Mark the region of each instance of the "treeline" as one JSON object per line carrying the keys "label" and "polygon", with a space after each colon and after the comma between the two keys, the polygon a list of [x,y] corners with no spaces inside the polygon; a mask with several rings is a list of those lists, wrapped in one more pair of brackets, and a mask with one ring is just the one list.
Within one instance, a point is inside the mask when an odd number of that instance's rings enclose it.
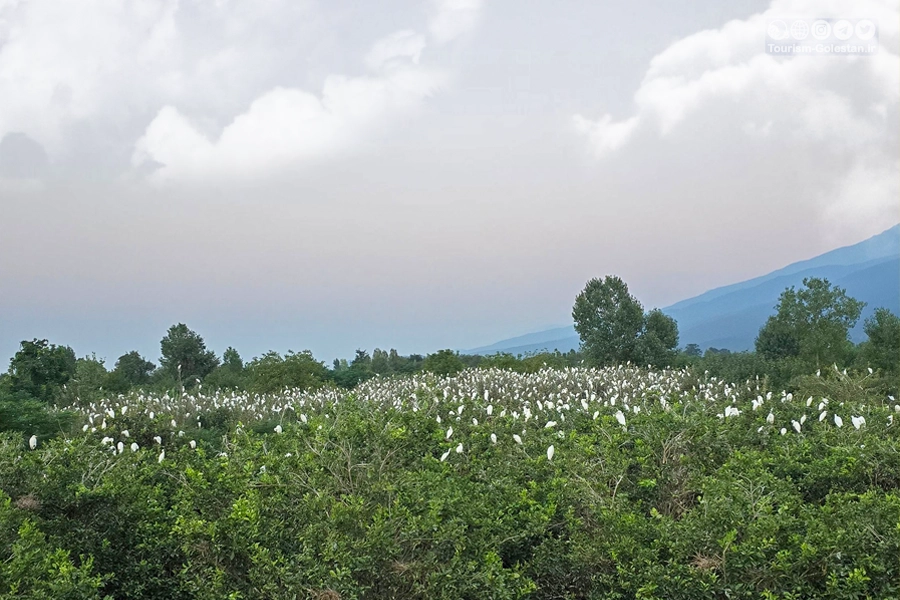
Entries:
{"label": "treeline", "polygon": [[287,388],[313,390],[326,386],[350,389],[371,378],[410,375],[424,370],[443,375],[452,375],[468,367],[499,367],[530,373],[546,366],[557,368],[582,364],[580,353],[545,353],[517,357],[507,354],[488,356],[466,355],[447,349],[426,355],[401,355],[394,349],[387,351],[377,348],[372,353],[359,349],[352,360],[335,359],[329,367],[307,350],[282,354],[271,351],[246,362],[234,347],[227,348],[220,357],[207,347],[202,337],[183,323],[171,326],[161,341],[158,365],[134,350],[120,356],[111,367],[95,355],[77,357],[72,347],[53,344],[43,338],[21,342],[19,351],[11,358],[8,371],[0,376],[0,429],[45,434],[67,431],[68,423],[65,413],[47,410],[52,406],[62,407],[95,402],[101,398],[140,391],[159,394],[221,390],[255,394],[275,393]]}
{"label": "treeline", "polygon": [[806,279],[799,290],[792,287],[783,291],[775,312],[758,333],[754,351],[740,352],[689,345],[679,349],[678,323],[658,310],[646,311],[618,276],[590,280],[574,303],[573,318],[582,343],[580,352],[546,352],[516,356],[501,353],[489,356],[466,355],[446,349],[427,355],[401,355],[394,349],[357,350],[353,360],[337,359],[329,366],[315,358],[310,351],[280,353],[272,351],[245,362],[236,349],[229,346],[220,357],[207,347],[202,337],[182,323],[171,326],[161,341],[158,365],[134,351],[121,355],[111,367],[94,355],[78,358],[72,348],[41,340],[23,341],[5,374],[0,375],[0,430],[38,431],[65,430],[65,415],[46,411],[49,405],[63,406],[94,401],[104,396],[125,394],[138,390],[157,393],[223,390],[261,394],[278,392],[286,388],[313,389],[332,386],[349,389],[370,378],[409,375],[423,370],[449,376],[469,367],[497,367],[523,372],[580,365],[601,366],[628,362],[653,368],[689,367],[735,383],[759,377],[772,389],[792,390],[808,387],[810,377],[820,376],[822,382],[847,369],[861,373],[867,386],[895,397],[900,389],[900,317],[881,307],[863,324],[868,340],[858,345],[850,341],[849,332],[857,323],[865,305],[823,279]]}
{"label": "treeline", "polygon": [[775,312],[759,331],[753,351],[739,352],[713,348],[702,349],[694,343],[679,349],[677,322],[657,310],[645,312],[639,301],[629,293],[627,285],[618,277],[609,276],[602,279],[591,279],[574,303],[573,316],[586,363],[595,366],[619,364],[626,362],[655,368],[670,367],[689,367],[735,383],[757,378],[764,380],[770,389],[796,390],[809,387],[809,377],[817,377],[823,381],[849,370],[858,372],[867,386],[883,393],[896,396],[900,387],[900,318],[885,308],[877,308],[872,316],[864,322],[864,331],[868,339],[860,344],[851,342],[850,332],[859,322],[865,303],[849,296],[844,289],[831,285],[827,279],[807,278],[800,289],[792,287],[785,289],[775,307]]}

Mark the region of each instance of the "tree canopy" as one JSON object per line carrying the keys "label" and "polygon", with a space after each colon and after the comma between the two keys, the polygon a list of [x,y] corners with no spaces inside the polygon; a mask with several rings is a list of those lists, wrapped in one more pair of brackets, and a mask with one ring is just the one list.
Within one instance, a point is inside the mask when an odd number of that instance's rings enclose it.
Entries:
{"label": "tree canopy", "polygon": [[161,350],[160,367],[170,378],[188,387],[192,387],[197,379],[201,380],[214,370],[218,366],[219,361],[214,352],[207,349],[203,338],[184,324],[180,323],[170,327],[166,335],[161,341]]}
{"label": "tree canopy", "polygon": [[576,330],[581,338],[582,352],[589,363],[598,366],[629,362],[642,365],[664,366],[674,358],[678,342],[678,329],[675,320],[656,309],[645,314],[641,303],[629,293],[627,284],[618,276],[607,276],[603,279],[592,278],[576,298],[572,313]]}
{"label": "tree canopy", "polygon": [[858,321],[865,303],[848,296],[844,289],[831,285],[827,279],[805,278],[799,291],[792,286],[782,293],[776,306],[776,314],[770,317],[760,331],[755,344],[758,353],[770,360],[796,359],[808,368],[845,362],[853,349],[848,334]]}

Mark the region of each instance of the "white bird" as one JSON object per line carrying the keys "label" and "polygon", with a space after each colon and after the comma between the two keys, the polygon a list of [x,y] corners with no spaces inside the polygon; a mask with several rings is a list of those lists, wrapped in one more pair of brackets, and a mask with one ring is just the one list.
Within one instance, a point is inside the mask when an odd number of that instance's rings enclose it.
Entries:
{"label": "white bird", "polygon": [[492,443],[495,444],[497,443],[497,437],[495,433],[492,433],[490,437]]}
{"label": "white bird", "polygon": [[440,459],[441,462],[444,462],[449,456],[451,452],[452,451],[448,450],[447,451],[443,453]]}
{"label": "white bird", "polygon": [[157,444],[161,445],[162,443],[162,438],[159,436],[154,436],[153,439]]}
{"label": "white bird", "polygon": [[280,424],[275,426],[274,431],[277,434],[281,434],[283,431],[283,429],[281,425]]}
{"label": "white bird", "polygon": [[462,443],[460,442],[455,449],[456,453],[460,454],[463,453],[464,448]]}
{"label": "white bird", "polygon": [[194,440],[190,440],[189,445],[191,448],[192,449],[196,449],[197,445],[196,441]]}
{"label": "white bird", "polygon": [[522,438],[517,434],[513,434],[513,437],[514,439],[517,444],[522,444]]}
{"label": "white bird", "polygon": [[857,431],[863,425],[865,425],[865,418],[862,416],[857,417],[852,415],[851,419],[852,423]]}
{"label": "white bird", "polygon": [[546,451],[548,461],[552,460],[553,457],[555,452],[555,449],[553,445],[550,445],[547,449],[547,453]]}
{"label": "white bird", "polygon": [[551,428],[557,425],[557,422],[552,420],[550,421],[549,421],[545,424],[545,428]]}
{"label": "white bird", "polygon": [[766,419],[767,423],[772,424],[774,424],[775,418],[774,413],[770,412],[767,416]]}
{"label": "white bird", "polygon": [[36,448],[38,440],[36,435],[32,435],[29,440],[29,445],[30,449],[34,450]]}
{"label": "white bird", "polygon": [[843,421],[841,417],[840,416],[835,414],[834,417],[834,422],[837,427],[840,428],[843,426]]}
{"label": "white bird", "polygon": [[453,430],[452,425],[447,431],[445,435],[445,440],[449,440],[453,433]]}
{"label": "white bird", "polygon": [[132,452],[137,452],[139,449],[139,444],[135,442],[131,442],[133,443],[129,446]]}
{"label": "white bird", "polygon": [[158,463],[162,463],[164,461],[165,457],[165,450],[162,450],[158,458]]}
{"label": "white bird", "polygon": [[615,413],[615,417],[617,421],[621,426],[625,427],[626,425],[626,420],[624,415],[621,410],[619,410]]}
{"label": "white bird", "polygon": [[796,432],[800,433],[801,431],[801,424],[797,421],[792,419],[791,423]]}
{"label": "white bird", "polygon": [[117,450],[119,454],[123,453],[124,449],[124,443],[120,441],[119,441],[116,446]]}

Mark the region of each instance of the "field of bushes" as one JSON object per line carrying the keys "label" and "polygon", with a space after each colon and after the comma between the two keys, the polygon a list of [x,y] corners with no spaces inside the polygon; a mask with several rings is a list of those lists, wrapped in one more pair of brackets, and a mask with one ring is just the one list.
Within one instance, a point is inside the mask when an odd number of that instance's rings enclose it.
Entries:
{"label": "field of bushes", "polygon": [[497,369],[468,369],[452,377],[423,373],[407,377],[370,379],[352,390],[334,388],[266,394],[234,393],[132,394],[66,407],[77,414],[79,434],[46,439],[7,432],[0,443],[0,598],[226,599],[527,598],[541,599],[888,598],[900,596],[900,404],[866,388],[866,374],[850,376],[834,371],[811,377],[791,394],[768,389],[764,379],[732,385],[692,370],[646,370],[623,366],[600,369],[570,368],[523,373]]}

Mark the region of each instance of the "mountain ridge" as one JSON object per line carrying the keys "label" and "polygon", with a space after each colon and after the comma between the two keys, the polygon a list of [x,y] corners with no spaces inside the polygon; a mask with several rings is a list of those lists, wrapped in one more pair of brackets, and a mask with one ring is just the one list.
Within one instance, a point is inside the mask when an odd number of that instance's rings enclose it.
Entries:
{"label": "mountain ridge", "polygon": [[[781,292],[790,286],[799,287],[806,277],[821,277],[846,290],[849,295],[867,303],[858,324],[851,332],[851,338],[856,342],[864,340],[863,321],[882,305],[900,315],[900,223],[857,244],[840,247],[811,258],[795,262],[769,273],[740,282],[715,288],[660,309],[678,322],[681,346],[696,342],[702,349],[712,347],[737,351],[751,349],[759,329],[774,311]],[[565,352],[579,347],[580,341],[572,325],[520,335],[466,351],[471,354],[489,354],[500,352],[515,354],[557,350]]]}

